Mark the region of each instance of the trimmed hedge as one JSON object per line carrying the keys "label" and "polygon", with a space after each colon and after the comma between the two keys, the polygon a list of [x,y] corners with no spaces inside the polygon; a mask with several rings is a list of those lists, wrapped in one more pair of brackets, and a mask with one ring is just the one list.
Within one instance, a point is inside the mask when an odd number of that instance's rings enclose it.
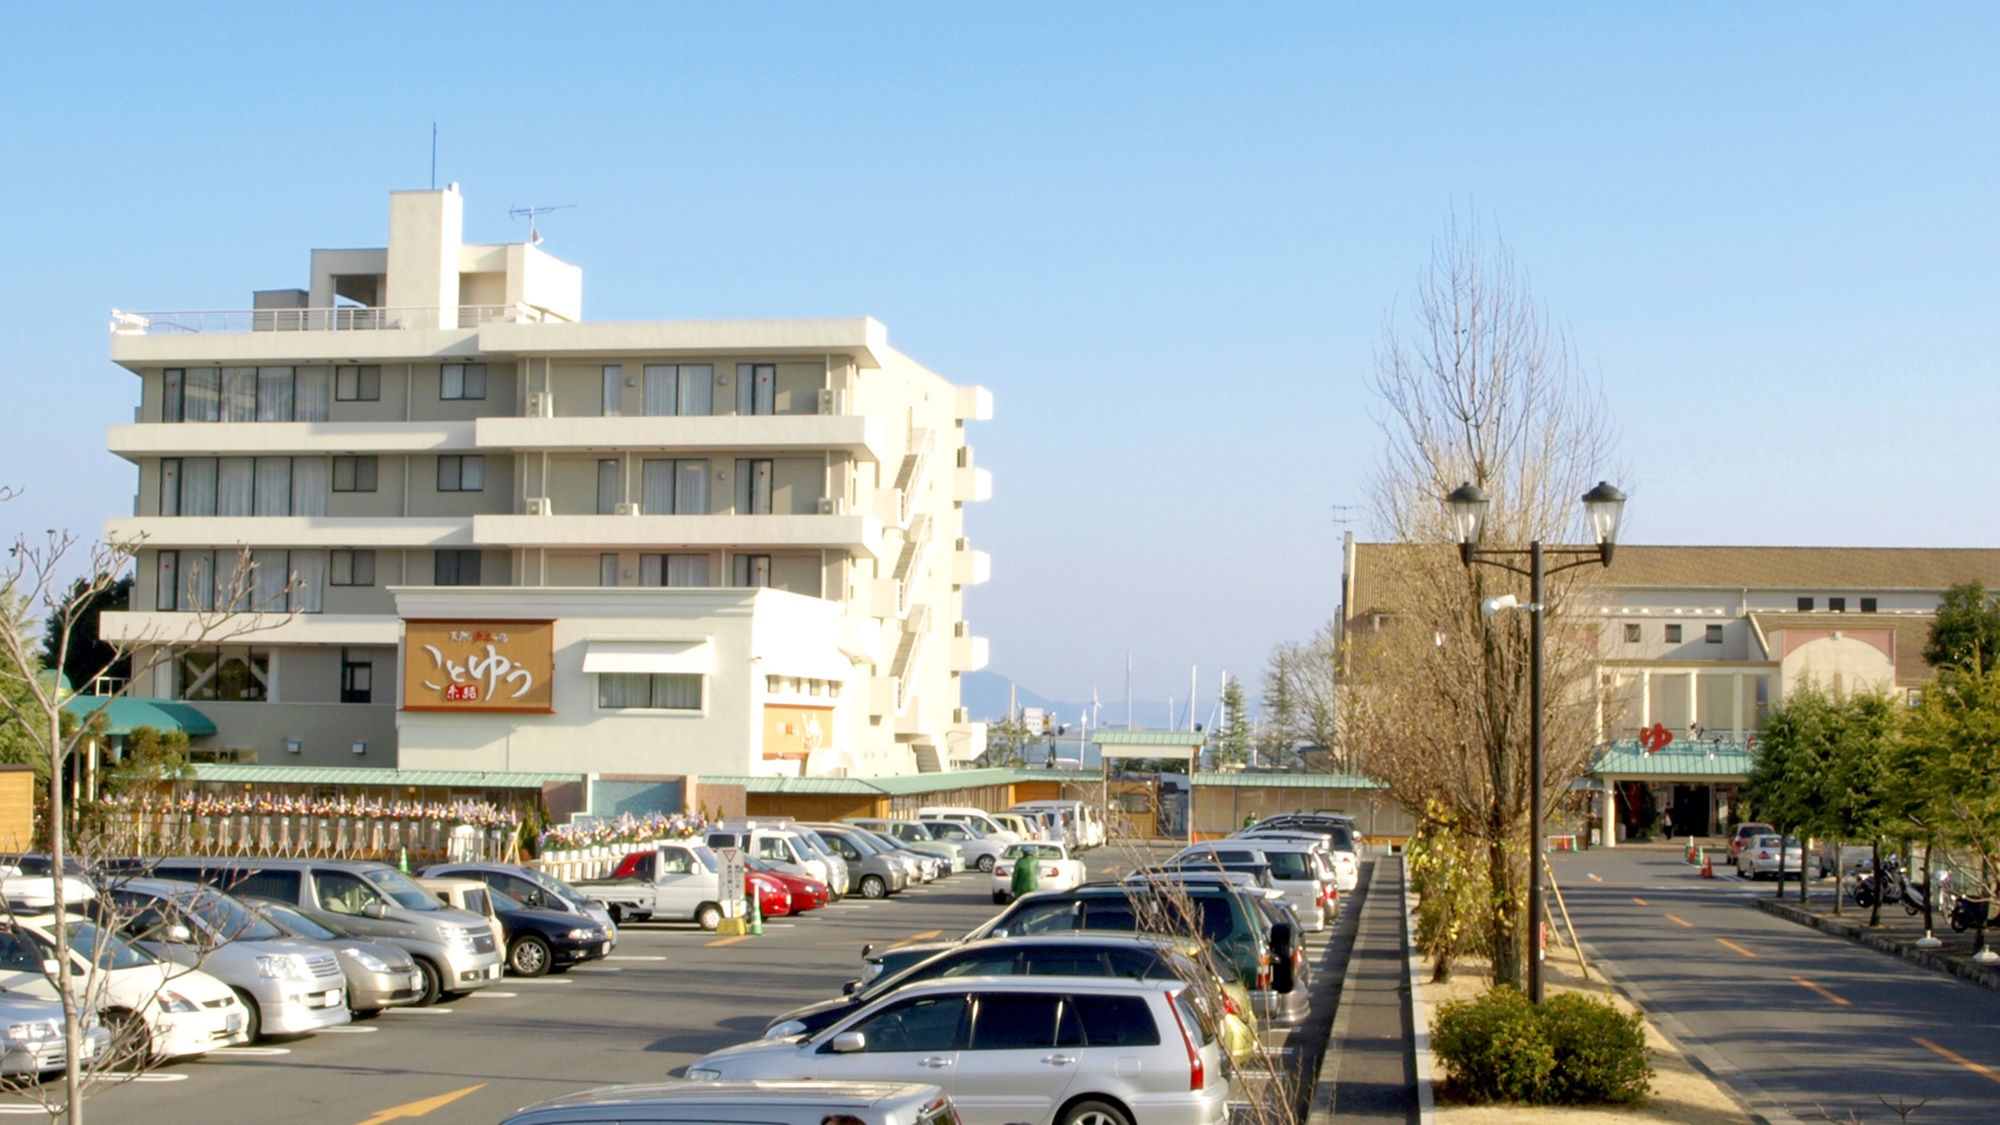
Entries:
{"label": "trimmed hedge", "polygon": [[1622,1014],[1612,1003],[1578,994],[1556,994],[1538,1010],[1516,989],[1500,986],[1473,1000],[1449,1002],[1439,1007],[1431,1045],[1448,1070],[1453,1091],[1470,1102],[1505,1101],[1538,1104],[1640,1103],[1648,1096],[1652,1075],[1639,1014]]}

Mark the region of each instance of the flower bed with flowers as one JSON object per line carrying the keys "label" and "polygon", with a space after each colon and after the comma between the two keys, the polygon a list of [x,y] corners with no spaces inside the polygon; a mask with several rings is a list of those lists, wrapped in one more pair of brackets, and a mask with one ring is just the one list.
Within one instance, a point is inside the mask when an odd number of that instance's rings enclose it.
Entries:
{"label": "flower bed with flowers", "polygon": [[636,817],[626,813],[614,820],[598,820],[585,823],[552,826],[544,830],[535,841],[539,868],[563,880],[606,877],[624,855],[647,850],[663,841],[699,838],[706,830],[709,822],[702,813],[663,814],[651,813]]}
{"label": "flower bed with flowers", "polygon": [[520,852],[523,819],[518,811],[479,801],[427,802],[344,797],[334,798],[255,793],[233,795],[145,793],[107,800],[108,824],[101,844],[113,855],[243,855],[426,860],[500,860]]}

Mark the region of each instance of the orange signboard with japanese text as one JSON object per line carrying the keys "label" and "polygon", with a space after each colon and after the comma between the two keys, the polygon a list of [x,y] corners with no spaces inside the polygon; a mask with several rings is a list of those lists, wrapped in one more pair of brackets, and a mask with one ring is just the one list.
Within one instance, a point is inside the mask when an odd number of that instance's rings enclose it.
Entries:
{"label": "orange signboard with japanese text", "polygon": [[553,620],[419,620],[404,621],[403,711],[553,713]]}
{"label": "orange signboard with japanese text", "polygon": [[833,731],[833,708],[770,705],[764,706],[764,722],[762,756],[764,760],[791,760],[804,759],[814,751],[831,746]]}

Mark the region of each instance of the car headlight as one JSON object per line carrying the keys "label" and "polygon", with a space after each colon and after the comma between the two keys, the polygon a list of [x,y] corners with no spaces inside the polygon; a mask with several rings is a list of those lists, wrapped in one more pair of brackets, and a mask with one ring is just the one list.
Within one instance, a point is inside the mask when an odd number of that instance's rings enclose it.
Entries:
{"label": "car headlight", "polygon": [[448,944],[470,949],[474,946],[474,936],[472,930],[456,927],[449,927],[444,930],[444,935]]}
{"label": "car headlight", "polygon": [[5,1040],[11,1043],[29,1044],[46,1042],[62,1038],[60,1030],[52,1021],[35,1021],[7,1026],[4,1033]]}
{"label": "car headlight", "polygon": [[346,947],[342,951],[358,962],[367,970],[377,973],[387,973],[393,971],[389,963],[378,957],[359,948],[353,947]]}
{"label": "car headlight", "polygon": [[594,928],[588,927],[580,927],[569,930],[566,936],[568,940],[577,941],[587,941],[596,939],[600,936],[600,932]]}
{"label": "car headlight", "polygon": [[[191,1013],[199,1010],[199,1005],[189,998],[173,990],[162,990],[157,997],[158,1002],[163,1011],[176,1014]],[[283,960],[287,958],[260,958],[260,962],[264,960]]]}
{"label": "car headlight", "polygon": [[262,977],[287,980],[310,980],[314,978],[303,958],[296,955],[267,955],[257,957],[258,970]]}
{"label": "car headlight", "polygon": [[720,1080],[722,1076],[720,1071],[715,1069],[691,1067],[686,1072],[686,1078],[690,1080]]}
{"label": "car headlight", "polygon": [[762,1037],[767,1040],[779,1040],[802,1034],[807,1030],[806,1025],[800,1020],[787,1020],[772,1026]]}

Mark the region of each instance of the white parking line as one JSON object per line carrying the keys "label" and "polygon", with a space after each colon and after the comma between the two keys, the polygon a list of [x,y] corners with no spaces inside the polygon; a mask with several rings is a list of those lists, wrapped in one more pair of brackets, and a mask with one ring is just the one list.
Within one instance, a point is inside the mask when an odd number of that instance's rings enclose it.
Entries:
{"label": "white parking line", "polygon": [[229,1057],[263,1057],[289,1055],[292,1048],[282,1047],[266,1047],[232,1046],[211,1049],[204,1057],[224,1056]]}
{"label": "white parking line", "polygon": [[473,998],[513,998],[518,997],[519,993],[504,991],[488,991],[475,992],[469,995]]}
{"label": "white parking line", "polygon": [[128,1081],[137,1082],[164,1083],[186,1081],[189,1076],[185,1073],[145,1073],[131,1076]]}
{"label": "white parking line", "polygon": [[344,1025],[319,1029],[319,1033],[344,1034],[355,1034],[374,1033],[380,1029],[375,1026]]}
{"label": "white parking line", "polygon": [[545,977],[541,978],[523,978],[512,982],[517,985],[566,985],[573,984],[573,981],[565,978]]}
{"label": "white parking line", "polygon": [[669,960],[665,955],[612,955],[602,958],[607,961],[636,961],[657,962]]}
{"label": "white parking line", "polygon": [[386,1013],[405,1014],[450,1014],[455,1010],[449,1007],[400,1007],[396,1008],[383,1009]]}
{"label": "white parking line", "polygon": [[624,971],[618,966],[576,966],[570,971],[588,973],[614,973]]}

